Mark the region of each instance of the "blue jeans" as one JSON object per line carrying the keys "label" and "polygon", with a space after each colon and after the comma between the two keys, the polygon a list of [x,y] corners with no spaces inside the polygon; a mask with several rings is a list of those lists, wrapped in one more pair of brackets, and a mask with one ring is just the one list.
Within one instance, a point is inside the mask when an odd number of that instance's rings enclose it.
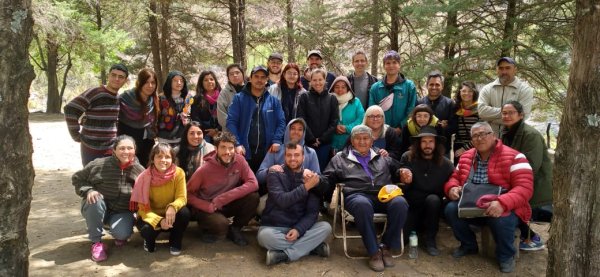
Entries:
{"label": "blue jeans", "polygon": [[399,196],[386,203],[380,202],[375,195],[359,193],[354,193],[345,198],[345,209],[354,217],[356,226],[361,236],[369,256],[376,254],[379,248],[377,241],[377,235],[373,220],[374,213],[387,213],[387,229],[382,238],[382,243],[392,249],[401,249],[401,243],[400,239],[401,235],[401,231],[404,226],[407,216],[409,206],[407,202],[403,197]]}
{"label": "blue jeans", "polygon": [[451,226],[455,237],[461,243],[461,247],[465,249],[473,250],[478,248],[475,234],[469,227],[470,224],[479,226],[486,225],[490,228],[496,244],[496,248],[495,252],[497,260],[501,263],[505,262],[512,258],[516,252],[514,245],[514,234],[517,227],[518,218],[513,211],[507,216],[495,218],[491,217],[471,218],[458,218],[458,201],[450,201],[445,209],[445,215],[447,220]]}
{"label": "blue jeans", "polygon": [[134,218],[133,213],[128,211],[116,213],[107,211],[107,208],[104,199],[99,199],[93,204],[88,204],[85,197],[82,201],[81,212],[86,222],[89,238],[93,243],[100,242],[103,235],[103,228],[104,224],[108,224],[110,228],[110,233],[115,239],[122,240],[126,240],[131,236],[133,232]]}
{"label": "blue jeans", "polygon": [[259,229],[257,236],[257,240],[260,245],[269,250],[283,250],[291,261],[295,261],[308,254],[325,240],[331,233],[332,228],[328,222],[321,221],[316,223],[301,236],[296,241],[290,242],[284,238],[291,228],[284,227],[262,226]]}

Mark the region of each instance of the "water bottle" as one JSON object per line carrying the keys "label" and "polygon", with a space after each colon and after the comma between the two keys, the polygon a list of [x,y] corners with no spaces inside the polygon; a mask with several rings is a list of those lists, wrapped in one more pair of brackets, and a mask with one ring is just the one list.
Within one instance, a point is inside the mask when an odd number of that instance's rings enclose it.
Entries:
{"label": "water bottle", "polygon": [[418,239],[417,235],[415,231],[413,231],[410,233],[409,240],[409,258],[412,259],[417,259],[418,255]]}

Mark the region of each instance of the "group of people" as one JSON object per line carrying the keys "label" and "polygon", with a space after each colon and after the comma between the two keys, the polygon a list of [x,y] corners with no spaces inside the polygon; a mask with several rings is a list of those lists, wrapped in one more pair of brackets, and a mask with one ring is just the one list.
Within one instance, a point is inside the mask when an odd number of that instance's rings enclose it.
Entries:
{"label": "group of people", "polygon": [[[318,221],[319,213],[331,197],[336,183],[344,183],[345,206],[352,215],[370,258],[368,264],[372,270],[381,271],[394,265],[391,253],[402,246],[400,233],[417,232],[424,242],[424,251],[433,256],[439,255],[436,239],[441,214],[448,222],[461,246],[451,254],[457,258],[479,251],[470,224],[488,224],[497,243],[496,255],[502,272],[514,271],[513,233],[518,226],[521,231],[521,250],[536,250],[544,247],[541,237],[528,227],[533,209],[551,205],[551,165],[544,140],[540,133],[524,122],[531,110],[533,89],[516,77],[516,62],[508,56],[496,62],[498,78],[479,91],[473,81],[462,82],[453,100],[443,95],[444,77],[439,71],[427,75],[427,95],[418,100],[415,84],[401,73],[401,59],[397,52],[388,50],[383,57],[385,76],[380,80],[366,72],[368,56],[360,50],[352,56],[354,72],[347,76],[337,76],[323,68],[321,51],[308,51],[306,68],[302,70],[294,63],[283,64],[283,56],[275,52],[268,57],[267,67],[254,66],[247,79],[241,66],[233,64],[226,67],[227,84],[222,88],[213,71],[200,72],[194,97],[188,90],[188,82],[180,71],[168,73],[161,96],[157,94],[158,78],[151,69],[140,70],[134,88],[118,94],[130,74],[123,64],[111,66],[107,84],[84,92],[66,105],[64,110],[71,137],[80,144],[83,169],[73,175],[73,185],[82,199],[82,213],[87,223],[93,261],[104,261],[107,257],[107,247],[101,240],[103,226],[108,225],[117,247],[124,245],[136,226],[144,240],[144,250],[154,253],[158,234],[168,230],[170,253],[181,254],[183,234],[190,220],[197,221],[201,230],[200,241],[210,243],[226,238],[241,246],[249,244],[241,231],[253,218],[259,218],[258,243],[267,249],[266,265],[297,260],[310,254],[326,257],[331,253],[325,241],[332,231],[329,222]],[[458,217],[457,202],[466,181],[502,186],[506,192],[488,204],[485,218],[467,219]],[[378,200],[377,193],[384,185],[398,183],[405,194],[384,202]],[[388,227],[380,242],[377,237],[372,215],[378,211],[388,214]],[[261,196],[267,203],[258,210]]]}

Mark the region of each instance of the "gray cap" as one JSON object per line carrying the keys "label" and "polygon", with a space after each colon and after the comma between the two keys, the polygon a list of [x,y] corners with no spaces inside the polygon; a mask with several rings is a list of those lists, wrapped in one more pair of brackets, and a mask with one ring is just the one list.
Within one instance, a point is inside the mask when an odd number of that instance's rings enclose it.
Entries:
{"label": "gray cap", "polygon": [[269,61],[273,59],[278,59],[282,61],[283,63],[283,56],[279,53],[273,52],[275,53],[270,54],[268,58]]}
{"label": "gray cap", "polygon": [[319,58],[323,59],[323,57],[320,51],[318,50],[310,50],[307,55],[307,60],[310,56],[315,55],[319,57]]}
{"label": "gray cap", "polygon": [[255,73],[259,71],[263,71],[266,75],[269,75],[269,73],[267,69],[263,66],[259,65],[260,66],[255,66],[252,70],[250,76],[254,75]]}

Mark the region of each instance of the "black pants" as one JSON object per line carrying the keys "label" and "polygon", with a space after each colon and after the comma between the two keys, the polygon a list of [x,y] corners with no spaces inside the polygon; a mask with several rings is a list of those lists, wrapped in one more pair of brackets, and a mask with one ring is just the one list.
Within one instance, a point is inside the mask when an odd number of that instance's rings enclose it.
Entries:
{"label": "black pants", "polygon": [[224,238],[227,234],[230,223],[229,218],[233,217],[232,227],[241,228],[246,225],[256,215],[256,211],[259,201],[259,197],[255,191],[222,207],[222,209],[214,212],[215,213],[208,213],[191,207],[193,219],[197,221],[201,229],[220,238]]}
{"label": "black pants", "polygon": [[175,221],[172,228],[168,230],[161,230],[163,229],[156,230],[149,224],[142,220],[138,219],[136,225],[141,235],[144,239],[148,248],[153,250],[155,247],[155,242],[157,237],[161,232],[165,231],[170,232],[169,239],[169,245],[178,249],[182,249],[182,244],[183,234],[187,227],[189,223],[190,217],[190,210],[185,206],[177,212],[176,215]]}
{"label": "black pants", "polygon": [[418,233],[423,232],[426,246],[435,245],[435,238],[438,232],[439,226],[439,220],[442,207],[442,201],[441,197],[435,194],[430,194],[420,201],[419,200],[408,198],[409,207],[408,216],[404,229],[404,239],[407,240],[410,234],[410,232],[415,231]]}
{"label": "black pants", "polygon": [[[260,148],[259,147],[258,151],[253,151],[257,149],[253,148],[252,147],[251,158],[251,159],[247,161],[250,167],[254,174],[256,174],[259,168],[267,153],[266,149]],[[262,184],[259,183],[259,192],[258,190],[260,196],[267,194],[266,182]]]}

